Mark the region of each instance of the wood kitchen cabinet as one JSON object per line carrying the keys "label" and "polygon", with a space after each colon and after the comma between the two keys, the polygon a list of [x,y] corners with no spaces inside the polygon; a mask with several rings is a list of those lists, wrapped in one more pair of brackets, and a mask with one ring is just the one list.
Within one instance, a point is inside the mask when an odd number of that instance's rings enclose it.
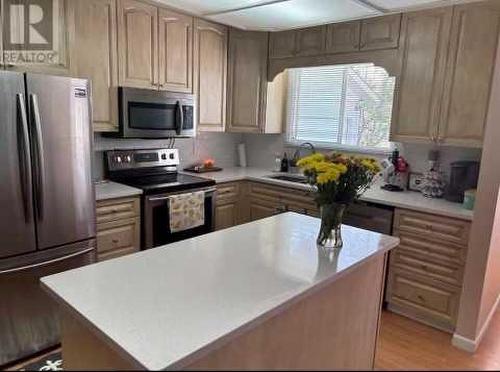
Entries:
{"label": "wood kitchen cabinet", "polygon": [[92,85],[93,108],[93,127],[96,132],[118,131],[118,101],[117,87],[118,81],[116,5],[116,0],[72,0],[68,4],[75,15],[74,22],[70,26],[70,43],[71,75],[89,79]]}
{"label": "wood kitchen cabinet", "polygon": [[260,133],[264,131],[267,87],[267,64],[268,34],[263,32],[249,32],[231,29],[229,39],[228,97],[228,132]]}
{"label": "wood kitchen cabinet", "polygon": [[160,8],[158,25],[159,31],[158,42],[159,40],[159,85],[160,89],[171,91],[187,93],[193,93],[193,17],[174,12],[170,10]]}
{"label": "wood kitchen cabinet", "polygon": [[296,52],[296,36],[297,34],[295,30],[291,30],[289,31],[271,32],[269,42],[269,58],[286,58],[295,56]]}
{"label": "wood kitchen cabinet", "polygon": [[394,114],[394,118],[391,128],[391,140],[396,141],[422,142],[475,147],[481,147],[483,139],[500,27],[500,2],[488,1],[405,14],[402,23],[402,70],[400,80],[399,101]]}
{"label": "wood kitchen cabinet", "polygon": [[470,222],[423,213],[397,209],[395,214],[394,229],[393,235],[398,236],[401,241],[399,246],[391,253],[386,298],[390,310],[450,332],[454,331],[463,281],[463,277],[470,227]]}
{"label": "wood kitchen cabinet", "polygon": [[325,52],[326,36],[326,26],[318,26],[302,29],[296,30],[296,43],[295,56],[306,56],[319,55]]}
{"label": "wood kitchen cabinet", "polygon": [[241,206],[242,202],[242,193],[243,183],[232,182],[230,183],[224,183],[217,186],[215,213],[215,227],[216,231],[238,225],[242,219],[241,213],[242,214]]}
{"label": "wood kitchen cabinet", "polygon": [[372,18],[362,20],[361,23],[360,50],[363,51],[398,48],[399,43],[401,20],[401,14],[392,15]]}
{"label": "wood kitchen cabinet", "polygon": [[328,25],[326,31],[326,53],[342,53],[355,52],[359,51],[360,45],[361,21],[354,21],[352,22],[347,22],[332,24]]}
{"label": "wood kitchen cabinet", "polygon": [[119,84],[123,86],[139,88],[158,88],[158,8],[152,5],[135,0],[118,0],[118,39],[119,61]]}
{"label": "wood kitchen cabinet", "polygon": [[123,198],[100,201],[97,202],[96,217],[97,215],[97,255],[98,261],[101,261],[133,253],[140,250],[140,200],[137,196],[132,198]]}
{"label": "wood kitchen cabinet", "polygon": [[478,147],[482,146],[487,113],[489,105],[490,92],[496,57],[500,25],[500,3],[496,1],[487,1],[487,2],[458,5],[454,8],[453,20],[446,73],[444,101],[438,135],[438,142],[445,144]]}
{"label": "wood kitchen cabinet", "polygon": [[394,119],[391,128],[391,140],[401,142],[411,141],[416,142],[430,142],[436,139],[438,134],[446,68],[446,62],[453,9],[452,7],[447,7],[409,13],[403,15],[401,40],[402,56],[402,67],[399,91],[399,104],[395,106]]}
{"label": "wood kitchen cabinet", "polygon": [[199,19],[195,19],[194,34],[194,59],[195,73],[194,82],[197,95],[198,130],[202,131],[217,132],[221,132],[225,131],[226,123],[227,60],[228,38],[228,28],[225,26]]}

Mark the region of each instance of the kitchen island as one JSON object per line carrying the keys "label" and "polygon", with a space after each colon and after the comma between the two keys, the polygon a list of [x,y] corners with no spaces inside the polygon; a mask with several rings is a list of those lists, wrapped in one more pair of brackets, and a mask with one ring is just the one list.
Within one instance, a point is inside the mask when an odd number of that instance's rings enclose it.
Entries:
{"label": "kitchen island", "polygon": [[319,219],[292,213],[287,213],[266,219],[48,277],[42,279],[43,286],[61,305],[62,331],[62,350],[65,370],[121,369],[369,369],[373,367],[384,283],[386,256],[399,243],[399,239],[347,226],[343,227],[344,248],[334,254],[316,248],[315,239],[320,223]]}

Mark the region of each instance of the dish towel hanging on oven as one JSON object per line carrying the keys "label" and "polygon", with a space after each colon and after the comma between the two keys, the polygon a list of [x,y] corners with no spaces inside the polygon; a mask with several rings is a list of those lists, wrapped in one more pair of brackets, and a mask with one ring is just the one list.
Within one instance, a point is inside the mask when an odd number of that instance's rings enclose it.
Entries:
{"label": "dish towel hanging on oven", "polygon": [[200,191],[193,193],[174,195],[169,198],[169,211],[170,231],[173,233],[188,230],[205,224],[205,210],[204,205],[205,199],[205,195],[204,191]]}

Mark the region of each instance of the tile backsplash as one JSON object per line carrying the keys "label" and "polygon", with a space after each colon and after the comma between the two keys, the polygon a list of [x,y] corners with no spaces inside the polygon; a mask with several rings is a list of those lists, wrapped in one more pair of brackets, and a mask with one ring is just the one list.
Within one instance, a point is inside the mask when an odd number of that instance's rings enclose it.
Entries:
{"label": "tile backsplash", "polygon": [[[196,138],[182,139],[177,139],[174,146],[180,150],[181,167],[185,167],[192,164],[200,162],[208,158],[213,158],[218,166],[225,167],[232,167],[236,165],[237,159],[236,146],[243,141],[243,136],[239,134],[213,133],[200,133]],[[105,137],[99,134],[95,134],[94,139],[94,180],[101,180],[105,177],[104,162],[104,151],[119,149],[136,149],[159,148],[168,147],[170,140],[130,139],[122,139]]]}

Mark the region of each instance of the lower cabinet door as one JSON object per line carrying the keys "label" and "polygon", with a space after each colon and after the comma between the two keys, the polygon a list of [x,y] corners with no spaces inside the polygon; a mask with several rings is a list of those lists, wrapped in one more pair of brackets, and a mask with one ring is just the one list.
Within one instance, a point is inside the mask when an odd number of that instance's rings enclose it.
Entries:
{"label": "lower cabinet door", "polygon": [[140,250],[140,219],[138,217],[128,219],[118,220],[97,225],[98,230],[97,235],[97,241],[98,261],[102,261],[113,258],[136,252]]}
{"label": "lower cabinet door", "polygon": [[216,206],[215,213],[215,217],[216,231],[228,228],[234,226],[238,224],[238,205],[235,203],[231,203],[227,204],[221,205]]}

